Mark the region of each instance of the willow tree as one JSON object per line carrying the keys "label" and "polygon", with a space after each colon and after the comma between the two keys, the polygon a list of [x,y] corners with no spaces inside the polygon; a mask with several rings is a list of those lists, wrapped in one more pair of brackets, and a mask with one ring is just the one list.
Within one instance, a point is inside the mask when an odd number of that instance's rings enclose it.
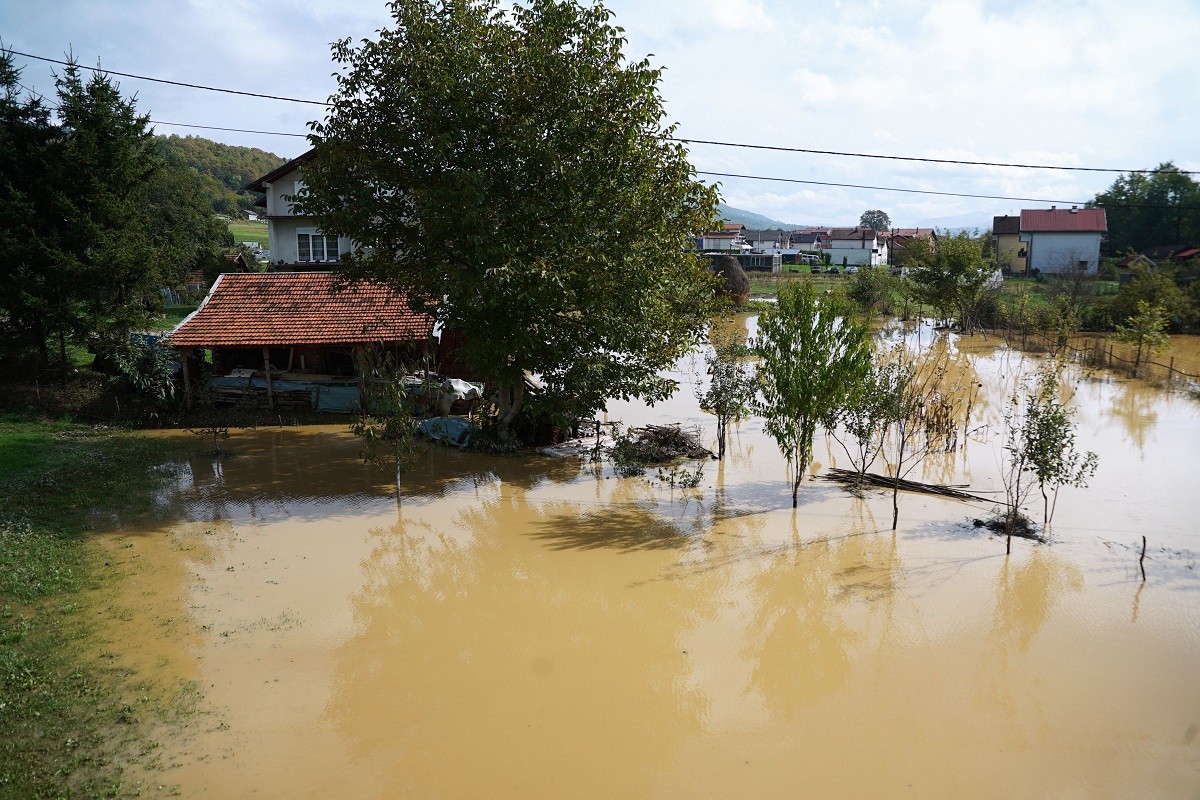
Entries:
{"label": "willow tree", "polygon": [[315,153],[297,204],[327,233],[350,237],[358,246],[340,265],[348,278],[381,280],[407,293],[410,301],[462,336],[461,359],[498,389],[500,431],[506,432],[521,409],[525,373],[539,374],[560,409],[583,415],[600,408],[608,397],[662,399],[676,387],[659,374],[700,338],[713,305],[713,280],[690,245],[693,234],[715,224],[716,191],[700,182],[665,121],[660,90],[661,70],[624,55],[624,35],[603,6],[545,0],[510,7],[495,0],[397,0],[390,5],[394,23],[371,40],[335,42],[338,87],[325,120],[312,124]]}
{"label": "willow tree", "polygon": [[761,360],[758,371],[760,394],[758,409],[765,419],[766,431],[774,438],[792,470],[792,504],[796,507],[804,470],[812,461],[813,440],[818,427],[833,428],[842,408],[858,398],[872,365],[872,352],[865,324],[842,316],[832,296],[817,295],[808,282],[800,286],[781,286],[776,307],[767,311],[759,318],[759,335],[754,344],[754,350]]}

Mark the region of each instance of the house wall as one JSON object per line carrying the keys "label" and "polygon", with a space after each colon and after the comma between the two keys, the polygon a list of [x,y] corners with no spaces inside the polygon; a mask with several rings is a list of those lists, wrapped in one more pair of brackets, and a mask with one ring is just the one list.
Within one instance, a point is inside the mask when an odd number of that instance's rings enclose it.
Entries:
{"label": "house wall", "polygon": [[297,183],[302,181],[299,170],[294,170],[266,186],[266,212],[268,216],[283,215],[292,215],[292,205],[282,197],[296,194],[298,189]]}
{"label": "house wall", "polygon": [[[281,260],[288,264],[297,263],[298,255],[297,234],[302,232],[309,233],[315,233],[319,232],[309,217],[294,217],[282,219],[271,219],[268,226],[271,246],[271,261],[276,262]],[[339,239],[339,253],[351,252],[352,243],[350,239],[343,237]]]}
{"label": "house wall", "polygon": [[[319,231],[310,218],[293,216],[293,206],[283,197],[296,194],[304,186],[300,170],[294,170],[277,180],[266,185],[266,203],[268,219],[268,231],[272,263],[282,261],[288,264],[298,263],[297,233],[318,233]],[[342,236],[339,240],[339,253],[349,252],[352,248],[352,240]]]}
{"label": "house wall", "polygon": [[1025,243],[1021,242],[1019,234],[999,234],[994,237],[996,248],[997,258],[1002,266],[1015,274],[1022,274],[1026,272],[1026,265],[1027,259],[1019,254]]}
{"label": "house wall", "polygon": [[876,238],[864,241],[856,239],[854,240],[833,240],[828,251],[833,266],[841,266],[845,257],[847,265],[868,266],[875,266],[885,263],[887,259],[886,246],[881,246]]}
{"label": "house wall", "polygon": [[702,240],[701,246],[703,250],[720,251],[727,251],[740,250],[740,245],[733,237],[710,237],[704,236]]}
{"label": "house wall", "polygon": [[1100,234],[1095,232],[1033,232],[1020,234],[1021,241],[1025,243],[1027,248],[1027,263],[1030,270],[1036,269],[1044,273],[1056,273],[1081,261],[1087,261],[1086,274],[1094,274],[1098,271],[1100,240]]}

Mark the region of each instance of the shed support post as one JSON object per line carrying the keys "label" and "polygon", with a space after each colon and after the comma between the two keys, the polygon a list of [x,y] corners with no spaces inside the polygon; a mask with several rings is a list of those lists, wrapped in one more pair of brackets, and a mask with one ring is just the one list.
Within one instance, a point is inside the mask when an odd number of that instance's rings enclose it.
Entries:
{"label": "shed support post", "polygon": [[270,410],[274,410],[273,388],[273,382],[270,369],[269,352],[269,347],[263,346],[264,370],[266,376],[268,407]]}
{"label": "shed support post", "polygon": [[355,366],[355,371],[357,375],[359,410],[364,417],[368,414],[365,381],[370,379],[370,376],[364,375],[365,371],[361,345],[355,345],[352,349],[352,355]]}
{"label": "shed support post", "polygon": [[193,396],[191,386],[190,366],[191,348],[182,348],[180,352],[181,367],[184,389],[185,408],[191,412],[193,405]]}

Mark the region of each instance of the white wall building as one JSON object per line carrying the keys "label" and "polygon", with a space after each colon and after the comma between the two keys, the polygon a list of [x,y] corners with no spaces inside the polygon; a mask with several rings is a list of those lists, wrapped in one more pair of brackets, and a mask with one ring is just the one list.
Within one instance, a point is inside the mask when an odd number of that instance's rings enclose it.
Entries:
{"label": "white wall building", "polygon": [[1078,268],[1089,274],[1098,273],[1100,242],[1107,229],[1105,209],[1080,208],[1073,206],[1069,209],[1021,210],[1019,239],[1023,246],[1028,270],[1046,273],[1056,273]]}
{"label": "white wall building", "polygon": [[836,267],[847,266],[877,266],[887,263],[887,244],[880,239],[875,231],[869,228],[852,228],[850,229],[833,229],[830,235],[829,257],[831,265]]}
{"label": "white wall building", "polygon": [[350,252],[352,245],[350,238],[326,237],[317,227],[311,218],[297,215],[286,197],[298,194],[303,187],[303,166],[313,158],[314,151],[310,150],[249,185],[247,189],[264,193],[266,210],[264,216],[267,221],[272,265],[282,265],[293,268],[328,268],[339,259],[340,254]]}

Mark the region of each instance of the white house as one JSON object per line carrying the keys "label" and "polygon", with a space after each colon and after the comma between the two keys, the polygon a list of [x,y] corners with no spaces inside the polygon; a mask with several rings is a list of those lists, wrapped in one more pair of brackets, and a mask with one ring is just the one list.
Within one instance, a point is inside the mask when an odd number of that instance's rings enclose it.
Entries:
{"label": "white house", "polygon": [[790,236],[793,248],[798,252],[809,253],[819,253],[822,249],[822,235],[827,233],[823,230],[804,230],[802,231],[793,231]]}
{"label": "white house", "polygon": [[851,228],[849,229],[833,229],[830,234],[829,249],[830,263],[834,266],[876,266],[887,263],[888,251],[886,243],[882,241],[872,228]]}
{"label": "white house", "polygon": [[1080,268],[1085,274],[1095,274],[1098,270],[1101,238],[1108,232],[1105,209],[1072,207],[1068,209],[1058,209],[1053,206],[1047,209],[1021,211],[1019,238],[1024,247],[1023,252],[1028,270],[1037,270],[1043,273],[1056,273]]}
{"label": "white house", "polygon": [[707,252],[741,252],[749,248],[740,233],[727,231],[720,232],[707,232],[698,237],[698,244],[701,250]]}
{"label": "white house", "polygon": [[247,189],[265,194],[265,218],[267,222],[272,263],[293,269],[327,269],[331,263],[337,261],[341,253],[351,252],[350,239],[326,236],[318,229],[313,219],[295,214],[291,203],[283,198],[298,194],[303,187],[303,167],[313,159],[315,151],[310,150],[250,184]]}

